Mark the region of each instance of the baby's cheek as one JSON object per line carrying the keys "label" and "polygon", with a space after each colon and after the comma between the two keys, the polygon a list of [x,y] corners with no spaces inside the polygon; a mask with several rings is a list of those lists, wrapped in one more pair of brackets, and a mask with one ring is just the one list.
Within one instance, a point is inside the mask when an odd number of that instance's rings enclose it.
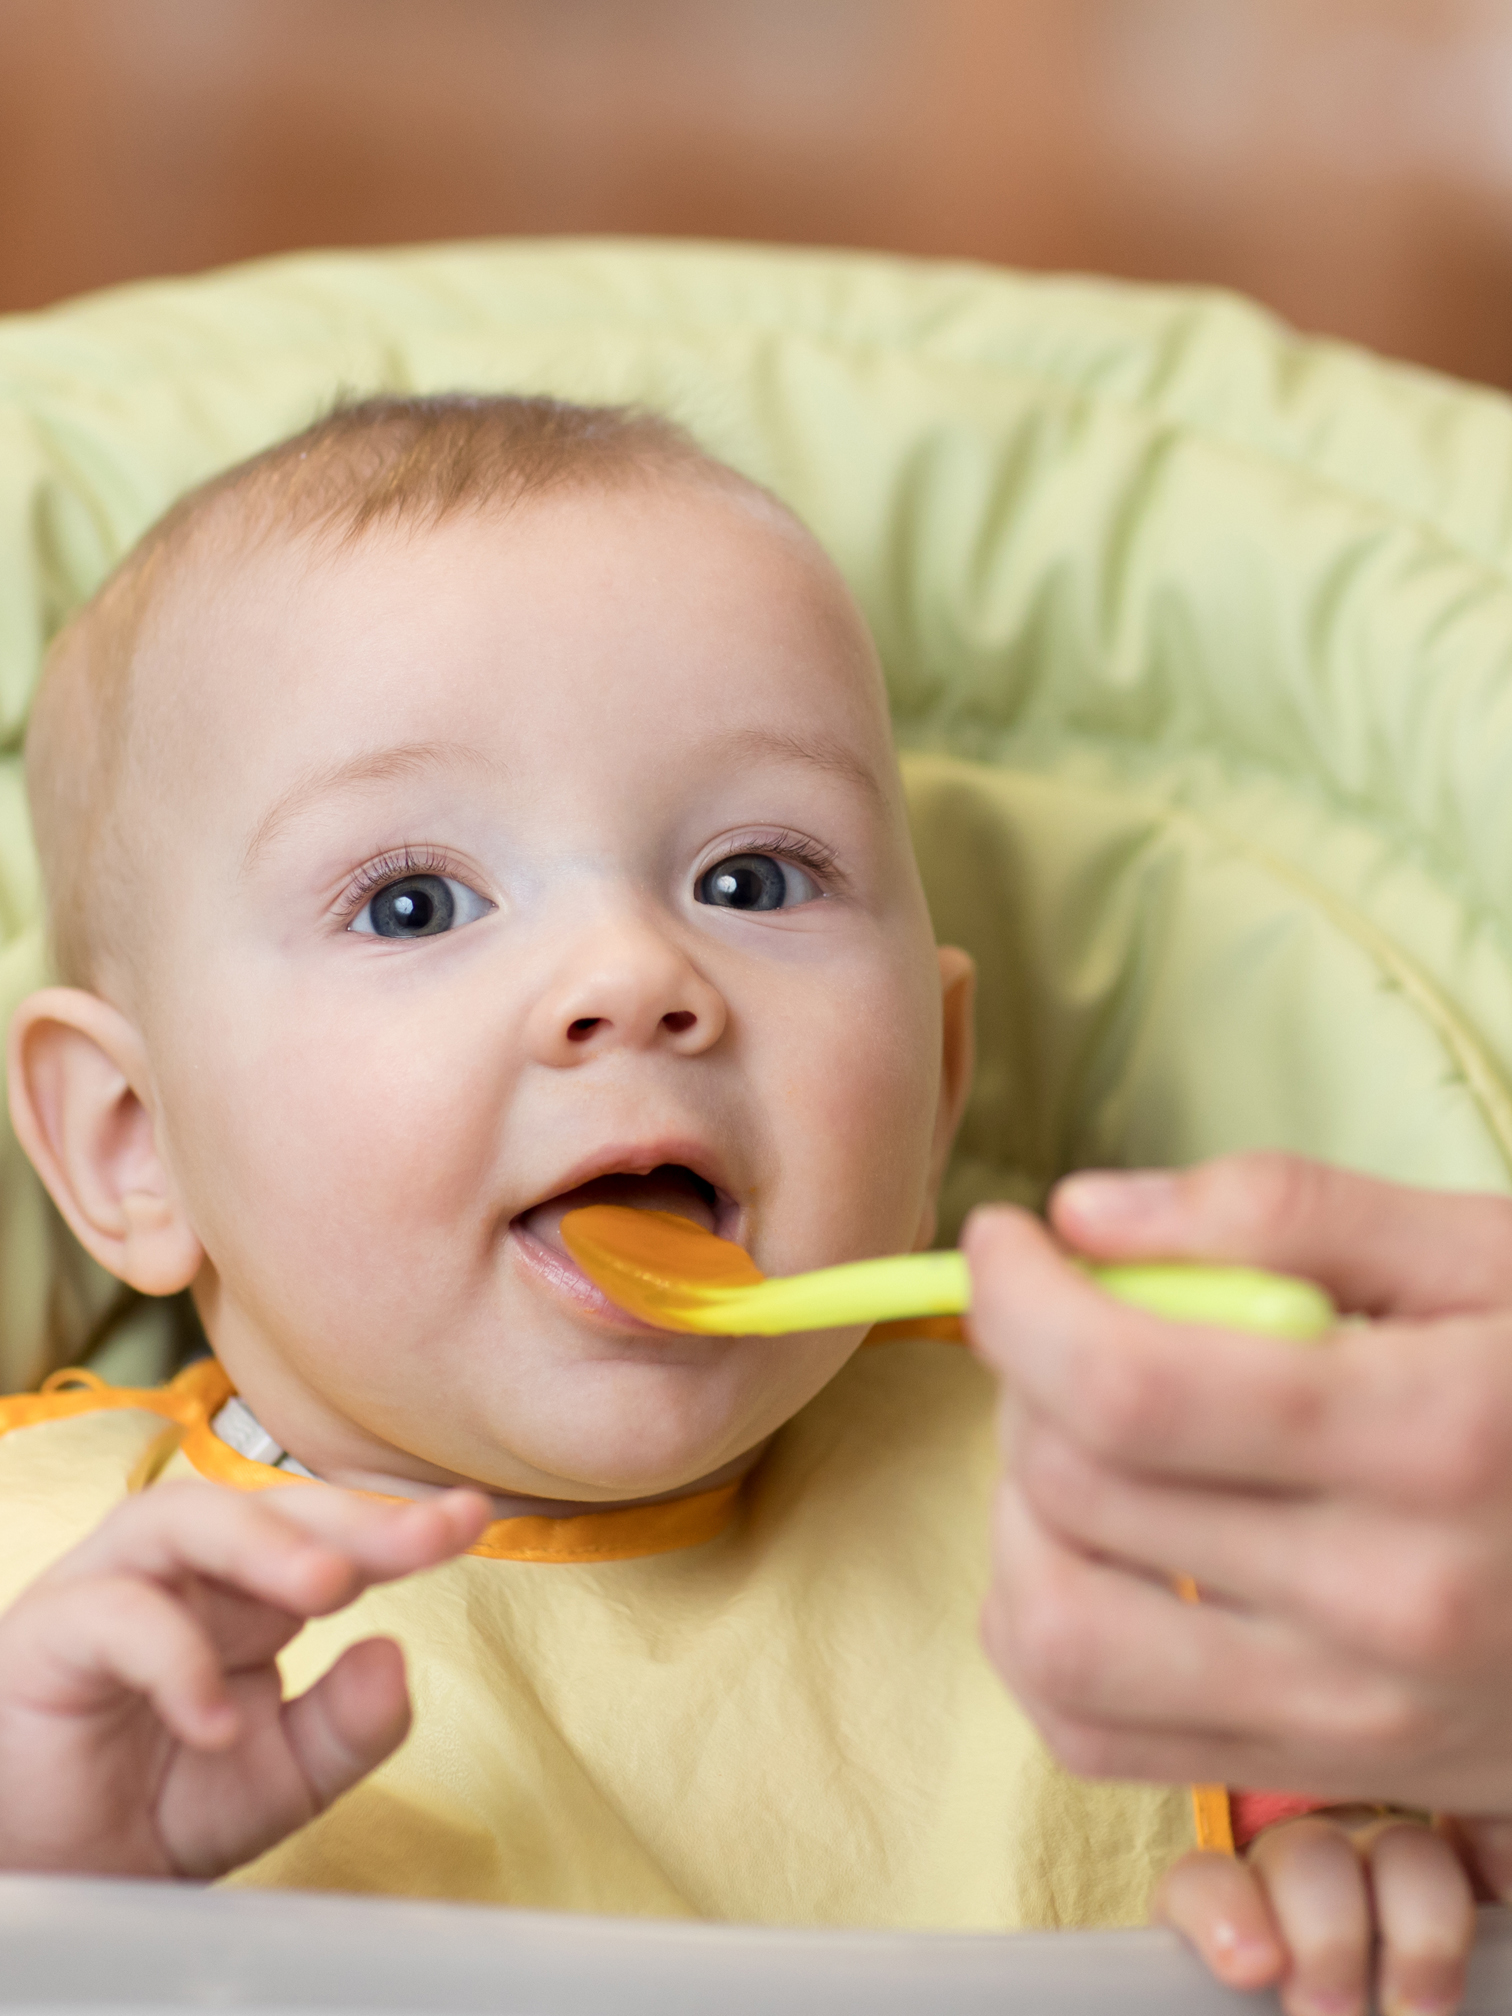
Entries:
{"label": "baby's cheek", "polygon": [[348,1292],[353,1281],[417,1290],[439,1264],[436,1233],[485,1204],[497,1105],[438,1027],[409,1028],[348,1017],[335,1037],[310,1018],[269,1014],[243,1024],[242,1040],[226,1046],[215,1066],[191,1074],[203,1096],[187,1099],[188,1155],[205,1242],[224,1273],[233,1248],[245,1266],[301,1276],[305,1295],[325,1283],[334,1297]]}
{"label": "baby's cheek", "polygon": [[800,1264],[906,1246],[912,1239],[926,1195],[928,1164],[938,1086],[939,1035],[928,1000],[901,986],[890,992],[861,983],[847,990],[834,989],[811,1019],[805,1039],[790,1046],[782,1074],[778,1119],[784,1198],[804,1215],[799,1235],[806,1231],[813,1247]]}

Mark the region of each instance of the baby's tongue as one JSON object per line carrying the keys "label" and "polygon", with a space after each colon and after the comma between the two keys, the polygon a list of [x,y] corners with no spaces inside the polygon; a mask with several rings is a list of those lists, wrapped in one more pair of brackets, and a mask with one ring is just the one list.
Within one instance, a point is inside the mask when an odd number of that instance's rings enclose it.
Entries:
{"label": "baby's tongue", "polygon": [[645,1175],[613,1175],[602,1177],[546,1200],[521,1215],[517,1223],[544,1244],[565,1255],[566,1249],[561,1234],[561,1220],[570,1211],[598,1203],[679,1214],[709,1231],[714,1231],[715,1211],[704,1184],[688,1170],[666,1164]]}

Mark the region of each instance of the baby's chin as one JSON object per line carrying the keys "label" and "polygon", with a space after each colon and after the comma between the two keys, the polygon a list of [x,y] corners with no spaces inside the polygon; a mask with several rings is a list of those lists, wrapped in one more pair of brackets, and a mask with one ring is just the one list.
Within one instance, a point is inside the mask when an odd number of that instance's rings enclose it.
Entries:
{"label": "baby's chin", "polygon": [[566,1365],[557,1353],[539,1381],[514,1378],[508,1397],[477,1393],[468,1402],[453,1384],[447,1398],[463,1406],[427,1435],[410,1415],[401,1448],[431,1480],[475,1484],[497,1497],[593,1504],[615,1504],[691,1490],[763,1446],[775,1429],[811,1397],[806,1390],[790,1393],[767,1340],[666,1339],[655,1332],[641,1351],[599,1348]]}

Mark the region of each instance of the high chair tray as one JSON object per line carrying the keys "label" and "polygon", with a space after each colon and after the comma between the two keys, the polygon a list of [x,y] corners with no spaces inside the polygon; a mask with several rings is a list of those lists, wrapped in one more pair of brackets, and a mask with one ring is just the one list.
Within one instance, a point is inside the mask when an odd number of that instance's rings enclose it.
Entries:
{"label": "high chair tray", "polygon": [[[502,2016],[847,2016],[1148,2016],[1262,2016],[1275,2002],[1216,1988],[1172,1935],[1157,1931],[1002,1936],[825,1932],[624,1921],[440,1904],[76,1879],[0,1877],[0,2016],[140,2016],[192,2008],[303,2016],[307,2012],[487,2012]],[[1483,1912],[1466,2016],[1505,2016],[1512,2007],[1512,1920],[1500,1909]]]}

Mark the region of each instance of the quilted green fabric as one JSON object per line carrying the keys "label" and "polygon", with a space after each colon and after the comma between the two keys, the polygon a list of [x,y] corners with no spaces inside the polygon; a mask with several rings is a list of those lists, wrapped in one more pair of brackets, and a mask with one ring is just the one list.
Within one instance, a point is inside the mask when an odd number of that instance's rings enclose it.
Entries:
{"label": "quilted green fabric", "polygon": [[[886,663],[937,927],[982,962],[981,1072],[949,1184],[945,1231],[981,1196],[1037,1198],[1060,1170],[1088,1162],[1171,1162],[1241,1145],[1284,1145],[1426,1184],[1512,1188],[1512,403],[1330,345],[1302,342],[1231,298],[856,256],[620,242],[526,242],[300,257],[112,293],[0,324],[0,981],[10,1002],[44,971],[17,751],[46,638],[145,527],[186,485],[305,423],[340,393],[503,388],[657,405],[788,499],[832,550],[865,606]],[[0,1387],[24,1385],[80,1349],[108,1291],[62,1231],[8,1135],[0,1146]],[[131,1348],[148,1364],[161,1338],[140,1322]]]}

